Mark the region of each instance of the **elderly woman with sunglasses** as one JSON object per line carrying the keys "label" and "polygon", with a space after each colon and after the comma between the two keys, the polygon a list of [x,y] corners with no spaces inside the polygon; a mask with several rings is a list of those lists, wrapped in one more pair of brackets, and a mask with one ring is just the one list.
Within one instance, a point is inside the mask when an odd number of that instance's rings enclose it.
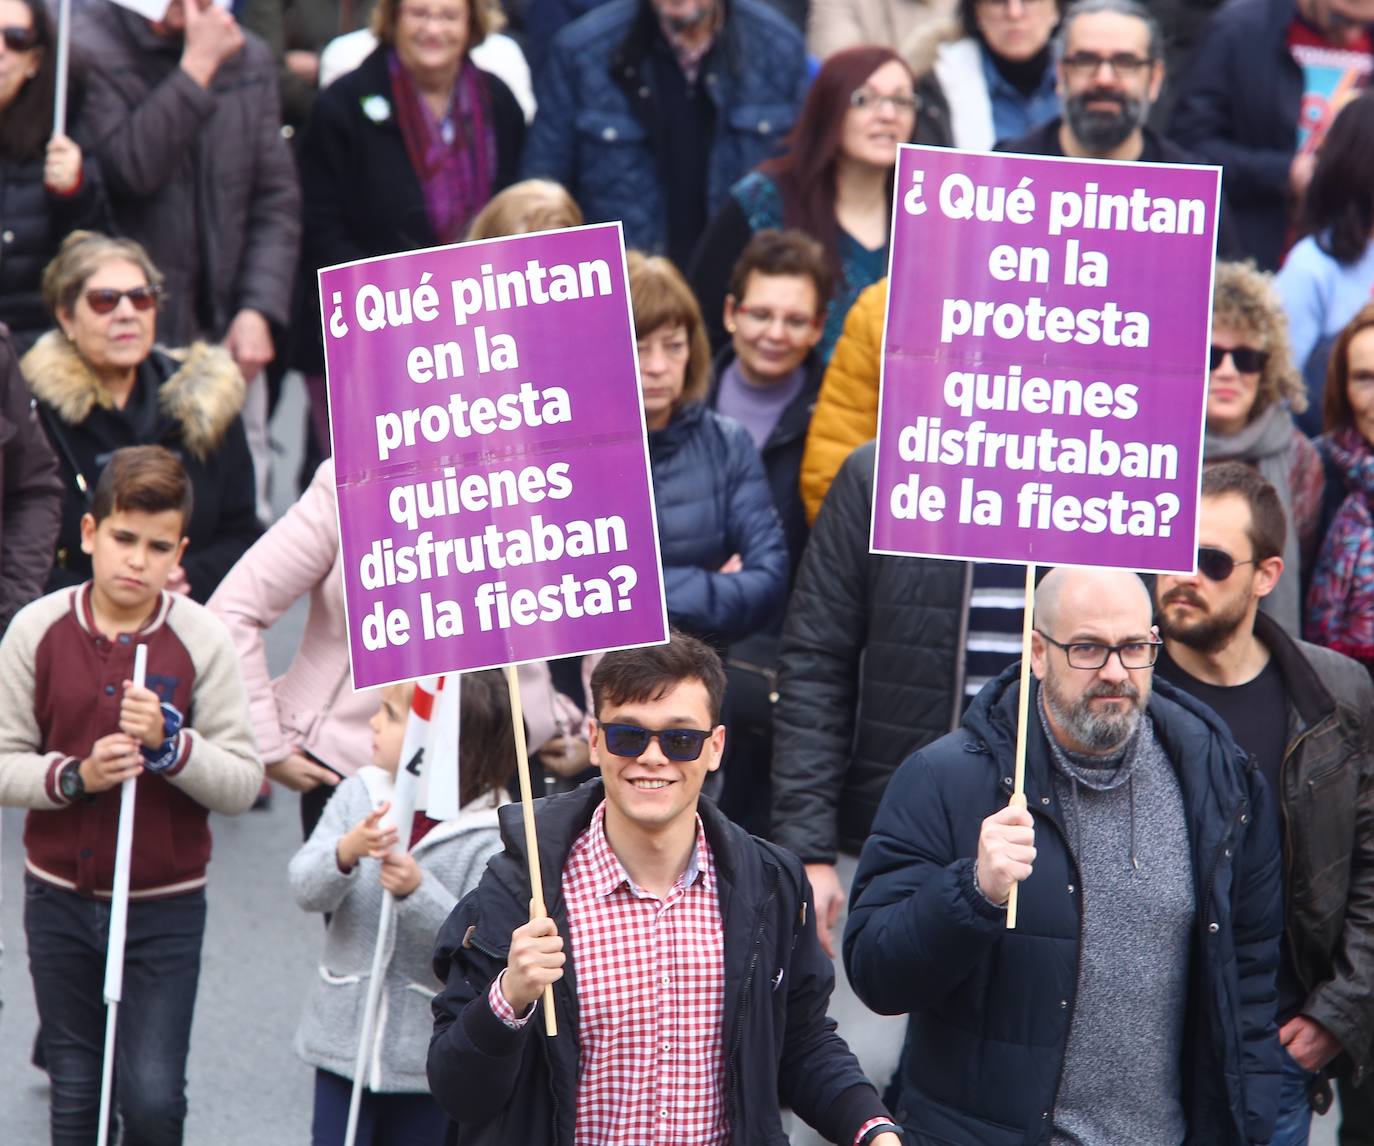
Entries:
{"label": "elderly woman with sunglasses", "polygon": [[1314,447],[1296,426],[1292,415],[1307,409],[1306,389],[1291,357],[1287,319],[1271,278],[1248,263],[1221,263],[1216,271],[1204,462],[1239,461],[1253,465],[1278,491],[1290,524],[1283,557],[1288,573],[1259,606],[1293,636],[1301,634],[1300,572],[1315,550],[1323,484],[1321,460]]}
{"label": "elderly woman with sunglasses", "polygon": [[154,349],[162,277],[140,244],[81,230],[66,237],[43,277],[43,299],[59,328],[42,336],[21,362],[61,468],[66,493],[49,591],[89,579],[90,559],[81,549],[80,523],[99,475],[114,450],[131,445],[162,444],[178,455],[190,476],[194,496],[186,555],[167,586],[203,603],[261,532],[255,513],[254,469],[240,416],[244,395],[243,377],[226,349],[197,342],[185,350]]}

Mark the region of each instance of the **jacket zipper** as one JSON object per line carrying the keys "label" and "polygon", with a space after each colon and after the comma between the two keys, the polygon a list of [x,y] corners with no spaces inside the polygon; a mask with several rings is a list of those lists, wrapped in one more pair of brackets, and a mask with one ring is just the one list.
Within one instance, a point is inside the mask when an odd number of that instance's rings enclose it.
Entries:
{"label": "jacket zipper", "polygon": [[779,875],[778,869],[773,867],[769,893],[759,908],[758,919],[751,945],[751,954],[739,1000],[727,1066],[728,1072],[727,1087],[730,1097],[732,1126],[737,1126],[740,1107],[738,1062],[744,1023],[760,953],[760,946],[769,906],[776,900]]}
{"label": "jacket zipper", "polygon": [[1291,960],[1291,953],[1296,950],[1292,926],[1291,896],[1292,880],[1292,861],[1293,851],[1290,820],[1286,798],[1286,779],[1289,762],[1305,739],[1317,731],[1320,724],[1305,729],[1287,748],[1280,763],[1279,782],[1280,791],[1276,794],[1283,831],[1283,857],[1284,881],[1283,886],[1284,934],[1289,949],[1292,968],[1305,992],[1310,991],[1310,985],[1304,981],[1295,961]]}
{"label": "jacket zipper", "polygon": [[1038,1140],[1042,1142],[1052,1129],[1051,1115],[1057,1103],[1058,1095],[1061,1088],[1067,1054],[1068,1033],[1071,1029],[1076,1011],[1077,997],[1077,976],[1082,964],[1083,956],[1083,881],[1080,867],[1065,833],[1054,818],[1043,813],[1040,818],[1051,824],[1061,840],[1072,867],[1077,889],[1077,909],[1079,924],[1077,929],[1075,979],[1068,1003],[1064,1051],[1060,1056],[1059,1067],[1049,1109],[1044,1114],[1044,1126]]}

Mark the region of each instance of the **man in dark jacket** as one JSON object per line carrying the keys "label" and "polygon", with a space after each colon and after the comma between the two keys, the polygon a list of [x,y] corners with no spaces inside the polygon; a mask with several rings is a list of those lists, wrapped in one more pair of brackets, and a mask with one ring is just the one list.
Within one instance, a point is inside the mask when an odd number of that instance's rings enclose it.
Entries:
{"label": "man in dark jacket", "polygon": [[1312,173],[1317,147],[1348,92],[1368,83],[1371,66],[1369,25],[1374,24],[1374,5],[1367,0],[1231,0],[1214,15],[1198,42],[1195,55],[1182,81],[1170,124],[1172,137],[1208,162],[1224,165],[1227,196],[1233,206],[1243,252],[1271,271],[1280,265],[1289,234],[1291,205],[1300,202]]}
{"label": "man in dark jacket", "polygon": [[0,324],[0,636],[18,609],[41,595],[51,567],[62,506],[62,492],[56,458],[41,427],[33,401],[19,369],[15,350],[7,329]]}
{"label": "man in dark jacket", "polygon": [[[858,995],[881,1014],[909,1013],[898,1114],[913,1141],[975,1146],[1067,1140],[1086,1146],[1141,1142],[1236,1146],[1269,1142],[1277,1109],[1280,1067],[1273,994],[1281,916],[1277,833],[1267,789],[1217,717],[1184,694],[1150,678],[1159,641],[1151,627],[1151,600],[1139,578],[1125,571],[1053,569],[1038,586],[1022,803],[1011,803],[1020,691],[1017,669],[1009,669],[976,697],[960,730],[913,755],[892,779],[862,855],[845,940],[845,963]],[[1017,928],[1008,929],[1006,906],[1013,888],[1020,888]]]}
{"label": "man in dark jacket", "polygon": [[[1252,467],[1231,461],[1203,469],[1197,575],[1159,577],[1155,590],[1165,647],[1156,673],[1216,710],[1255,760],[1283,810],[1286,926],[1277,983],[1280,1038],[1285,1048],[1283,1100],[1273,1146],[1296,1146],[1308,1142],[1312,1095],[1324,1109],[1330,1091],[1318,1080],[1326,1074],[1341,1074],[1343,1100],[1368,1073],[1374,1041],[1374,854],[1374,688],[1364,667],[1333,651],[1294,640],[1256,608],[1282,576],[1294,576],[1281,559],[1287,523],[1278,494]],[[1343,1137],[1355,1129],[1350,1109],[1367,1103],[1344,1101]],[[1362,1122],[1363,1142],[1374,1127]]]}
{"label": "man in dark jacket", "polygon": [[538,110],[525,146],[524,175],[553,178],[568,188],[589,221],[623,220],[626,245],[667,255],[683,268],[706,224],[734,182],[776,151],[793,124],[809,77],[802,34],[774,10],[755,0],[611,0],[570,24],[557,35],[536,84]]}
{"label": "man in dark jacket", "polygon": [[[541,802],[536,817],[548,915],[529,919],[529,874],[517,807],[501,812],[505,851],[491,862],[478,888],[458,906],[440,933],[434,969],[446,986],[434,1001],[436,1024],[428,1062],[431,1091],[459,1126],[459,1142],[531,1145],[591,1140],[613,1128],[615,1142],[671,1140],[709,1146],[784,1143],[778,1097],[841,1146],[899,1146],[892,1122],[826,1013],[833,973],[817,942],[804,875],[794,856],[743,833],[700,796],[702,781],[718,766],[726,729],[717,722],[725,681],[717,654],[697,640],[675,633],[667,645],[607,654],[594,671],[590,747],[603,779]],[[530,1016],[551,986],[560,1033],[550,1040]]]}

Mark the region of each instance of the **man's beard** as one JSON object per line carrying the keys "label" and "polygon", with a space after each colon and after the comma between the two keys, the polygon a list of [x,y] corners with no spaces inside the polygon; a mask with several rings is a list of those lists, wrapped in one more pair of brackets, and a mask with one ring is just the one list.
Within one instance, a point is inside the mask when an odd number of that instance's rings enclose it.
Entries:
{"label": "man's beard", "polygon": [[[1065,116],[1072,132],[1084,149],[1094,153],[1110,152],[1126,141],[1136,129],[1145,123],[1150,109],[1150,100],[1143,98],[1136,98],[1112,91],[1092,90],[1071,96],[1065,104]],[[1086,106],[1091,102],[1110,101],[1117,105],[1117,111],[1106,111]]]}
{"label": "man's beard", "polygon": [[[1117,682],[1098,681],[1072,701],[1066,701],[1058,692],[1055,675],[1052,670],[1044,680],[1044,695],[1046,708],[1058,730],[1072,738],[1078,746],[1092,753],[1110,753],[1125,744],[1136,731],[1147,699],[1130,679]],[[1115,706],[1105,709],[1095,706],[1090,702],[1097,697],[1126,697],[1131,702],[1125,711],[1118,711]]]}
{"label": "man's beard", "polygon": [[712,0],[699,0],[690,11],[682,14],[660,14],[660,18],[664,26],[671,31],[678,34],[694,30],[710,19],[714,11],[714,5]]}
{"label": "man's beard", "polygon": [[[1199,653],[1214,654],[1228,645],[1243,624],[1250,604],[1250,595],[1241,595],[1232,605],[1218,609],[1210,609],[1186,587],[1181,586],[1170,591],[1160,598],[1158,621],[1161,633],[1166,639],[1175,641]],[[1197,618],[1189,623],[1181,623],[1171,617],[1167,607],[1174,602],[1188,603],[1202,612]]]}

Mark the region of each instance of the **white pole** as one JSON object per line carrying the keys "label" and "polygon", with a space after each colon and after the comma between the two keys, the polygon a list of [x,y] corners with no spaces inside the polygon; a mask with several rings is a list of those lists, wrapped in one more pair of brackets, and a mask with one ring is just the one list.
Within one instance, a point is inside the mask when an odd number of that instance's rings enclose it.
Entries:
{"label": "white pole", "polygon": [[[445,679],[441,676],[417,679],[396,774],[390,810],[381,823],[392,823],[397,831],[396,851],[408,851],[413,827],[417,782],[430,744],[431,720],[435,697]],[[344,1146],[354,1146],[365,1081],[370,1070],[377,1011],[389,959],[390,935],[394,920],[395,898],[385,891],[381,908],[357,1054]]]}
{"label": "white pole", "polygon": [[[107,1017],[102,1076],[98,1146],[107,1146],[113,1097],[113,1074],[118,1008],[121,999],[127,926],[127,918],[136,790],[136,777],[122,782],[104,988]],[[141,643],[135,650],[133,681],[135,687],[143,688],[146,680],[147,646]]]}
{"label": "white pole", "polygon": [[69,63],[70,53],[71,0],[60,0],[59,6],[55,68],[55,87],[53,129],[53,135],[66,135],[66,129]]}

